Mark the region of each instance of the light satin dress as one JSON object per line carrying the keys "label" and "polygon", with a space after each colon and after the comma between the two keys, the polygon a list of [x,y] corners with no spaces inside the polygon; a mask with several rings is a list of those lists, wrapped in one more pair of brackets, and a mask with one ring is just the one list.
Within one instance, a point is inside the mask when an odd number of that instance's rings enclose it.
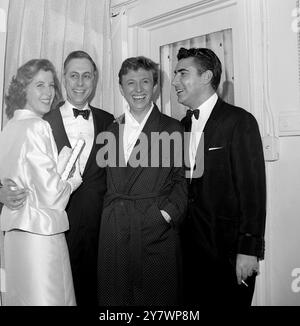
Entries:
{"label": "light satin dress", "polygon": [[57,170],[58,156],[57,150],[50,125],[30,110],[17,110],[0,135],[0,179],[9,178],[15,181],[20,188],[26,188],[30,190],[24,206],[19,210],[11,210],[4,206],[2,210],[0,228],[5,231],[4,244],[5,292],[2,293],[3,305],[18,306],[35,306],[39,305],[52,306],[72,306],[76,304],[68,251],[64,233],[69,227],[68,219],[65,210],[71,191],[71,185],[67,182],[62,180]]}

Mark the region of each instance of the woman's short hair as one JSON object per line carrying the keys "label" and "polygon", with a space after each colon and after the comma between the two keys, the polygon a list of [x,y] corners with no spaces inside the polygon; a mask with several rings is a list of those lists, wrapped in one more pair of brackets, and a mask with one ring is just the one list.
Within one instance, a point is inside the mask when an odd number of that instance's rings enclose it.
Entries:
{"label": "woman's short hair", "polygon": [[51,71],[53,75],[55,92],[54,98],[52,104],[51,109],[57,105],[62,99],[61,89],[54,66],[49,60],[45,59],[33,59],[18,68],[16,76],[13,76],[7,93],[5,97],[6,108],[6,112],[8,119],[12,118],[15,111],[19,109],[24,109],[27,101],[26,96],[26,88],[32,81],[35,76],[40,70],[47,71]]}
{"label": "woman's short hair", "polygon": [[130,70],[136,71],[140,69],[143,69],[147,71],[151,71],[153,76],[153,84],[154,86],[158,83],[159,65],[150,59],[143,56],[139,56],[137,57],[132,57],[128,58],[123,62],[118,75],[119,79],[119,83],[121,86],[122,82],[122,76],[126,75],[129,71]]}

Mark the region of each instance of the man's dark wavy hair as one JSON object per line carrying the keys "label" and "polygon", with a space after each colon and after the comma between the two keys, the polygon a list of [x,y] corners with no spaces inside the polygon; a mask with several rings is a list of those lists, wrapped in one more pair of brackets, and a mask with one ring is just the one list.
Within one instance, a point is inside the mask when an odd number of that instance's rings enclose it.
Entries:
{"label": "man's dark wavy hair", "polygon": [[220,61],[216,54],[211,50],[207,48],[192,48],[188,49],[181,47],[177,55],[177,59],[179,60],[191,57],[193,58],[196,65],[197,65],[199,74],[201,74],[209,69],[213,74],[213,76],[211,81],[211,85],[215,91],[219,87],[222,71],[222,66]]}

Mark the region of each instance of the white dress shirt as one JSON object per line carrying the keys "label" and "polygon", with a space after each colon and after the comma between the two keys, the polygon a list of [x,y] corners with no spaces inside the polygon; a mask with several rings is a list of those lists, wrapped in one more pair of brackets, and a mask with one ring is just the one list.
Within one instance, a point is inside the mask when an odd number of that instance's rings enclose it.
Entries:
{"label": "white dress shirt", "polygon": [[127,164],[133,149],[138,139],[140,134],[144,127],[153,109],[154,105],[153,104],[141,123],[139,123],[133,116],[128,108],[125,109],[125,122],[123,138],[124,153],[125,159],[126,164]]}
{"label": "white dress shirt", "polygon": [[92,112],[87,103],[82,110],[90,110],[90,114],[88,120],[84,119],[80,114],[76,118],[74,117],[73,108],[77,108],[67,101],[60,108],[61,114],[63,119],[63,123],[69,140],[73,149],[78,139],[81,138],[85,140],[85,145],[80,155],[79,160],[80,173],[83,173],[91,151],[93,145],[94,139],[94,126]]}
{"label": "white dress shirt", "polygon": [[198,108],[200,112],[198,120],[194,117],[194,114],[192,117],[192,123],[190,139],[189,148],[189,156],[191,171],[191,177],[192,177],[194,165],[195,165],[195,160],[198,146],[205,126],[216,103],[218,99],[218,97],[216,93],[214,93],[214,94],[198,107]]}

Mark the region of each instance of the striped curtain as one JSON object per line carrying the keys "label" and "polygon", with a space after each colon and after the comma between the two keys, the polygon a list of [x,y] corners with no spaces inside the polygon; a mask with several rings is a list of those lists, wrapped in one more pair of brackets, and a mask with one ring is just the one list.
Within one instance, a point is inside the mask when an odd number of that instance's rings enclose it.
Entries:
{"label": "striped curtain", "polygon": [[208,48],[214,51],[221,61],[223,71],[218,91],[218,95],[230,104],[234,104],[234,79],[233,58],[232,35],[232,29],[227,29],[221,31],[193,38],[162,46],[160,50],[161,76],[161,107],[163,112],[177,119],[181,120],[186,111],[187,108],[177,102],[177,97],[171,83],[177,62],[177,54],[180,47],[189,48],[197,47],[195,48]]}
{"label": "striped curtain", "polygon": [[[110,0],[10,0],[7,22],[7,37],[5,66],[4,93],[6,93],[12,77],[20,66],[32,58],[47,58],[55,65],[60,81],[63,75],[63,61],[72,50],[83,50],[89,53],[96,63],[100,72],[96,92],[92,104],[105,110],[113,113],[114,107],[112,63],[111,48],[110,17]],[[1,304],[1,293],[4,289],[4,273],[3,262],[0,258],[0,306]],[[5,105],[2,105],[2,125],[6,123]],[[0,231],[0,254],[3,249],[3,233]]]}
{"label": "striped curtain", "polygon": [[[33,58],[48,58],[55,66],[60,80],[62,79],[63,71],[63,61],[70,52],[74,50],[83,50],[89,53],[96,63],[100,71],[98,83],[95,96],[92,102],[94,106],[102,108],[113,113],[113,81],[111,47],[110,18],[110,0],[10,0],[9,5],[7,28],[7,39],[5,69],[4,92],[6,93],[10,82],[18,67],[27,61]],[[6,116],[3,111],[3,122],[6,123]]]}

